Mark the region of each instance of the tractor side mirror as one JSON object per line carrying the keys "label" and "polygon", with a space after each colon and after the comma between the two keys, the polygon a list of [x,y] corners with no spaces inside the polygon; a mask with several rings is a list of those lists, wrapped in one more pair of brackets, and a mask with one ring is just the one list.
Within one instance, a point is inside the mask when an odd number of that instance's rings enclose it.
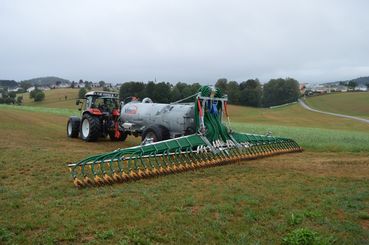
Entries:
{"label": "tractor side mirror", "polygon": [[80,104],[80,100],[78,100],[80,99],[76,100],[76,105],[79,105]]}

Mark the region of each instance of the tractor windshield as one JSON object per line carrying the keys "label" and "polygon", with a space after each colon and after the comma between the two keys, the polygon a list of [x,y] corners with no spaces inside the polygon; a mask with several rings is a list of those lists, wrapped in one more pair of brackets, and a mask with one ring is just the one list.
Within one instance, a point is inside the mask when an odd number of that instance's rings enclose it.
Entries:
{"label": "tractor windshield", "polygon": [[116,98],[106,97],[93,97],[91,102],[91,108],[97,108],[101,110],[101,111],[110,112],[114,109],[117,109],[118,107],[118,102]]}

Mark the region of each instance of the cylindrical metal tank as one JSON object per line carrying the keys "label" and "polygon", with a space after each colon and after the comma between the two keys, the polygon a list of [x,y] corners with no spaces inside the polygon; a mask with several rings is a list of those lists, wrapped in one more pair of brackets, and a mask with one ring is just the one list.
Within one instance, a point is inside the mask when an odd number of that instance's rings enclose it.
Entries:
{"label": "cylindrical metal tank", "polygon": [[126,104],[121,108],[121,113],[120,117],[122,124],[130,125],[130,130],[139,132],[143,130],[151,125],[156,124],[162,125],[168,129],[172,138],[178,135],[182,135],[190,129],[194,132],[195,128],[194,113],[194,104],[172,104],[150,103],[144,103],[136,101],[131,102]]}

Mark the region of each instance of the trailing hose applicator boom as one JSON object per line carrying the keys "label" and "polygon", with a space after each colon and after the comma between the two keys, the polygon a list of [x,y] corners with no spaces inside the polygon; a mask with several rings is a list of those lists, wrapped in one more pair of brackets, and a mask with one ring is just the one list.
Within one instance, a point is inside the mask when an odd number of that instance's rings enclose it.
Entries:
{"label": "trailing hose applicator boom", "polygon": [[[277,154],[302,151],[301,147],[294,141],[286,138],[233,132],[230,128],[230,124],[227,109],[227,97],[222,94],[221,90],[208,86],[202,86],[197,94],[193,108],[195,133],[161,141],[123,149],[118,149],[112,152],[100,154],[88,157],[80,161],[68,165],[72,174],[73,182],[76,187],[98,186],[168,174],[208,167],[222,165],[255,158],[271,156]],[[228,121],[228,127],[222,122],[225,115]]]}

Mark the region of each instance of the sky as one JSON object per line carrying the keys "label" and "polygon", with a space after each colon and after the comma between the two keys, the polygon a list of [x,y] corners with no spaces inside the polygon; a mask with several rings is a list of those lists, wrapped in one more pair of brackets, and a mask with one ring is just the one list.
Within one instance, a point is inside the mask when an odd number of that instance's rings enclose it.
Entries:
{"label": "sky", "polygon": [[115,83],[152,80],[172,82],[199,82],[203,84],[213,84],[219,77],[241,82],[251,78],[258,78],[265,83],[271,78],[292,77],[302,82],[317,83],[350,79],[362,76],[369,76],[369,0],[342,0],[261,0],[257,1],[239,0],[154,0],[101,0],[97,1],[91,0],[0,0],[0,79],[13,79],[18,81],[43,76],[57,76],[71,80],[106,81]]}

